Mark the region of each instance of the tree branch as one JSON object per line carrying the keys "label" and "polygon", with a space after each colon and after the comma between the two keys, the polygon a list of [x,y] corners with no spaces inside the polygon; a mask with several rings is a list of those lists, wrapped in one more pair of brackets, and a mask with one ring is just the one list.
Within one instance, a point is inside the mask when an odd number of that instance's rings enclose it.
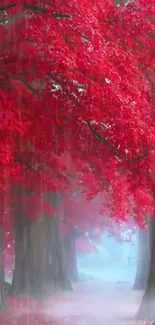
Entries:
{"label": "tree branch", "polygon": [[15,79],[12,80],[18,80],[22,82],[30,91],[39,96],[42,96],[41,92],[40,92],[32,87],[23,77],[18,77]]}
{"label": "tree branch", "polygon": [[70,15],[63,13],[54,12],[53,14],[54,18],[59,19],[59,18],[66,19],[71,19],[72,17]]}
{"label": "tree branch", "polygon": [[0,5],[0,11],[4,11],[11,8],[16,6],[16,3],[12,3],[14,4],[10,4],[6,6],[1,7]]}
{"label": "tree branch", "polygon": [[35,5],[25,3],[24,7],[27,9],[29,9],[36,12],[47,12],[48,10],[48,8],[42,8]]}
{"label": "tree branch", "polygon": [[[86,121],[88,127],[91,132],[95,137],[96,139],[106,145],[108,145],[111,151],[115,156],[116,157],[120,160],[127,160],[127,158],[120,155],[118,153],[111,144],[109,144],[108,140],[100,136],[97,131],[95,131],[92,127],[90,122],[88,121]],[[149,153],[145,153],[142,155],[140,155],[135,158],[136,159],[130,160],[129,159],[130,163],[131,161],[132,163],[145,158],[149,156]],[[105,126],[104,125],[99,123],[101,126],[105,128]]]}
{"label": "tree branch", "polygon": [[123,160],[123,156],[122,158],[113,147],[111,144],[109,144],[108,140],[107,140],[99,135],[92,127],[90,122],[88,121],[86,121],[86,123],[88,127],[91,132],[95,137],[95,138],[104,144],[109,146],[110,149],[114,154],[117,158]]}
{"label": "tree branch", "polygon": [[64,172],[64,174],[76,180],[77,178],[69,173],[68,172]]}

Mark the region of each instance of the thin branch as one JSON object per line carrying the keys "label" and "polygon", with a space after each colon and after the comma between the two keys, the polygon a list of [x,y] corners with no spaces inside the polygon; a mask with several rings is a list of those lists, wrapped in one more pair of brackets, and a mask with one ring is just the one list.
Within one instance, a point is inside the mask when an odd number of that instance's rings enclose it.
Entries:
{"label": "thin branch", "polygon": [[77,180],[77,178],[69,173],[68,172],[64,172],[64,174],[76,180]]}
{"label": "thin branch", "polygon": [[0,5],[0,11],[4,11],[11,8],[16,6],[16,3],[12,3],[14,4],[10,4],[6,6],[1,7]]}
{"label": "thin branch", "polygon": [[116,157],[122,160],[123,160],[123,156],[122,158],[113,147],[111,144],[109,144],[108,140],[107,140],[99,135],[92,127],[90,122],[88,121],[86,121],[86,123],[88,127],[91,132],[95,137],[95,138],[104,144],[108,145],[110,149],[114,154]]}
{"label": "thin branch", "polygon": [[26,38],[21,40],[15,41],[11,41],[10,40],[9,45],[13,45],[23,43],[29,41],[31,41],[31,38]]}
{"label": "thin branch", "polygon": [[53,17],[57,19],[61,18],[66,19],[71,19],[72,17],[70,15],[63,13],[54,12],[53,15]]}
{"label": "thin branch", "polygon": [[12,80],[18,80],[22,82],[30,91],[39,96],[42,96],[41,92],[40,92],[32,87],[23,77],[18,77],[15,79]]}
{"label": "thin branch", "polygon": [[58,115],[59,118],[69,123],[72,121],[66,117],[64,117],[60,115]]}
{"label": "thin branch", "polygon": [[24,7],[27,9],[29,9],[36,12],[47,12],[48,10],[48,8],[42,8],[35,5],[25,3]]}
{"label": "thin branch", "polygon": [[[120,156],[118,153],[111,144],[109,144],[108,140],[99,135],[98,132],[93,129],[90,122],[88,121],[86,121],[88,127],[91,132],[95,137],[97,140],[105,144],[106,145],[108,145],[111,151],[115,156],[116,157],[120,160],[127,160],[127,158],[125,157]],[[129,160],[129,162],[134,163],[137,161],[141,160],[149,156],[149,153],[145,153],[142,155],[140,155],[135,158],[136,159]],[[100,124],[101,126],[105,128],[103,124]]]}
{"label": "thin branch", "polygon": [[34,168],[32,167],[34,166],[29,165],[29,164],[22,160],[22,158],[17,158],[16,157],[15,162],[17,162],[21,164],[26,166],[24,167],[28,167],[26,168],[35,172],[35,173],[39,175],[38,171]]}

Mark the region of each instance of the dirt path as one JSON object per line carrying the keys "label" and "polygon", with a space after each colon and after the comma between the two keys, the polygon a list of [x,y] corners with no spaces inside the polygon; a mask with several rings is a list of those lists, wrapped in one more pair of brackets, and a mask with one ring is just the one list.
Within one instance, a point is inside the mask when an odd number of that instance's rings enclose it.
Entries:
{"label": "dirt path", "polygon": [[119,283],[108,286],[106,284],[82,282],[75,287],[73,292],[61,294],[58,294],[49,301],[43,304],[36,300],[29,297],[9,297],[7,302],[8,310],[0,313],[0,325],[41,325],[45,324],[52,325],[137,325],[137,323],[134,319],[134,316],[138,308],[142,294],[131,290],[127,284],[125,285]]}
{"label": "dirt path", "polygon": [[52,314],[53,317],[61,322],[66,325],[109,325],[113,324],[117,325],[131,324],[135,324],[134,317],[140,303],[142,293],[134,292],[131,289],[120,284],[108,286],[103,284],[89,283],[79,283],[74,289],[73,293],[68,293],[55,297],[51,302],[49,306],[48,312]]}

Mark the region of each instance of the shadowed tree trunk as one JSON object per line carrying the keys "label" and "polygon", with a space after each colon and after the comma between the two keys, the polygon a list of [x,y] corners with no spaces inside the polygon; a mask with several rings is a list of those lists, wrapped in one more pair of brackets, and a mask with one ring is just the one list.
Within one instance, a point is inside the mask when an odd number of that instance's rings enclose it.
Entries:
{"label": "shadowed tree trunk", "polygon": [[149,321],[155,320],[155,219],[152,219],[148,222],[150,223],[149,227],[150,235],[150,264],[148,278],[145,291],[141,303],[140,307],[136,316],[136,319],[140,320],[144,320]]}
{"label": "shadowed tree trunk", "polygon": [[60,197],[60,196],[55,197],[56,193],[48,193],[48,196],[46,196],[46,200],[51,203],[54,208],[56,212],[56,216],[50,219],[48,219],[48,245],[50,261],[52,268],[52,272],[54,280],[57,290],[72,290],[71,284],[67,268],[66,261],[65,246],[63,233],[62,228],[63,230],[62,224],[63,226],[63,212],[61,208]]}
{"label": "shadowed tree trunk", "polygon": [[65,263],[64,245],[61,232],[61,219],[59,209],[59,201],[56,194],[50,195],[51,203],[56,211],[56,216],[51,216],[51,218],[45,216],[32,222],[26,217],[24,215],[24,210],[22,214],[16,213],[15,218],[15,267],[11,290],[11,295],[28,295],[33,296],[39,299],[42,299],[47,297],[53,293],[58,289],[70,289],[70,284],[66,274]]}
{"label": "shadowed tree trunk", "polygon": [[66,264],[65,251],[63,238],[61,233],[58,229],[60,220],[57,220],[56,217],[54,221],[54,219],[49,221],[49,231],[50,229],[49,238],[49,252],[51,263],[54,282],[57,290],[70,290],[71,288],[70,280],[69,279]]}
{"label": "shadowed tree trunk", "polygon": [[13,295],[17,295],[24,294],[25,289],[26,285],[26,281],[27,265],[26,266],[27,260],[27,250],[28,250],[27,246],[28,238],[27,239],[28,226],[27,221],[22,212],[21,214],[17,211],[17,207],[15,210],[14,222],[15,226],[15,267],[13,275],[12,284],[11,288],[10,289],[10,293]]}
{"label": "shadowed tree trunk", "polygon": [[139,229],[138,240],[138,249],[137,264],[137,268],[135,282],[133,288],[133,290],[144,290],[146,286],[147,282],[148,275],[149,269],[149,230],[143,231],[145,230]]}
{"label": "shadowed tree trunk", "polygon": [[65,238],[66,257],[68,267],[68,271],[69,277],[71,280],[71,281],[75,282],[79,281],[79,279],[77,263],[76,249],[75,244],[75,238],[74,234],[70,231],[70,233]]}
{"label": "shadowed tree trunk", "polygon": [[39,219],[34,222],[30,222],[26,217],[16,214],[15,235],[15,267],[11,290],[11,295],[29,295],[41,299],[51,294],[54,289],[51,266],[49,262],[48,253],[47,228],[47,223],[43,218]]}
{"label": "shadowed tree trunk", "polygon": [[0,227],[0,310],[4,310],[5,309],[4,294],[4,277],[5,279],[4,274],[4,231],[2,227]]}

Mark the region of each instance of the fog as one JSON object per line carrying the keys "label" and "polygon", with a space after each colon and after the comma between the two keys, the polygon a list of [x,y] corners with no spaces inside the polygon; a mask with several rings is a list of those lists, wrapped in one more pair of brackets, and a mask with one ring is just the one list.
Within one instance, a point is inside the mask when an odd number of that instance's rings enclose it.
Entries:
{"label": "fog", "polygon": [[[35,323],[32,318],[32,324],[78,325],[134,325],[134,318],[140,304],[142,292],[133,291],[132,286],[135,278],[137,253],[137,234],[131,236],[130,242],[121,241],[119,241],[115,238],[110,236],[104,232],[104,234],[99,242],[91,239],[90,251],[84,253],[78,251],[78,270],[80,278],[79,282],[73,284],[73,291],[66,291],[56,294],[49,299],[44,306],[38,305],[33,299],[30,307],[20,303],[20,307],[13,305],[13,315],[19,319],[23,319],[37,316],[40,319],[47,320],[47,322]],[[11,307],[12,305],[12,300],[8,300]],[[31,323],[28,321],[26,325]]]}
{"label": "fog", "polygon": [[97,249],[96,251],[78,255],[78,266],[80,278],[84,280],[91,280],[99,282],[114,283],[121,283],[127,285],[132,286],[135,278],[136,271],[137,249],[137,234],[133,235],[130,242],[121,242],[105,233],[100,243],[101,244],[93,243]]}
{"label": "fog", "polygon": [[136,272],[137,246],[137,234],[135,234],[130,242],[120,242],[116,239],[104,234],[102,240],[98,244],[94,242],[96,249],[91,252],[78,254],[78,269],[80,277],[82,281],[74,285],[74,289],[72,293],[67,293],[60,297],[59,302],[52,303],[52,312],[56,320],[67,325],[112,325],[122,324],[120,325],[134,324],[134,317],[139,307],[142,294],[142,292],[134,291],[132,289]]}

